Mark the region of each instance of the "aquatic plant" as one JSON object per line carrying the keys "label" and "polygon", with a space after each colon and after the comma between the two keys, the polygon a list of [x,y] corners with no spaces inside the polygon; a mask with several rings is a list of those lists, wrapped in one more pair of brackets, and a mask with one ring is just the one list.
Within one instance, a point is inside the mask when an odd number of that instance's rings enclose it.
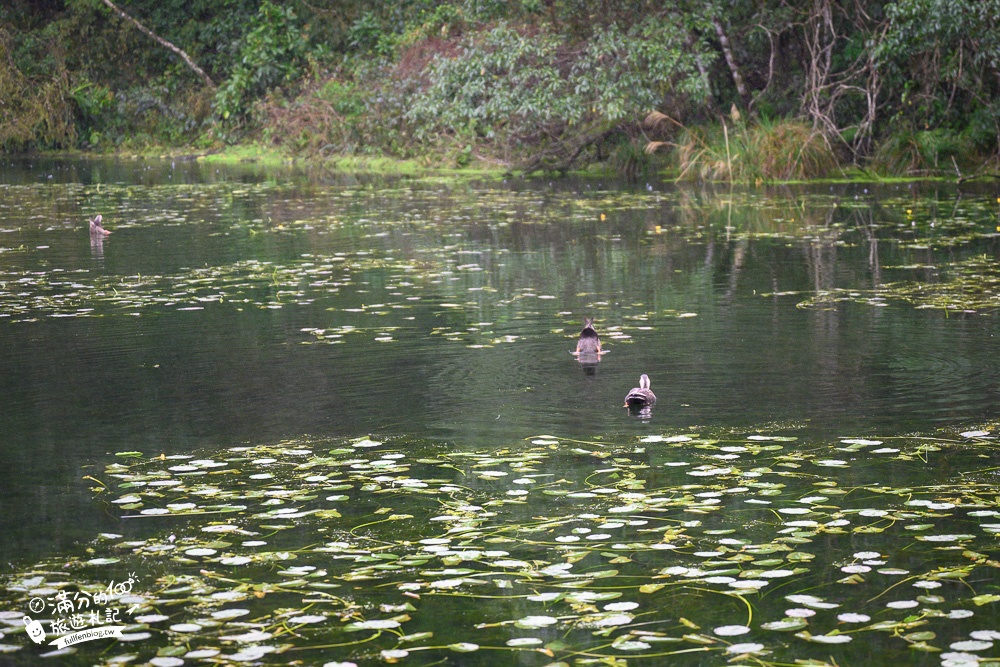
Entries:
{"label": "aquatic plant", "polygon": [[[1000,510],[987,457],[997,447],[993,424],[976,429],[887,438],[871,436],[812,442],[794,429],[668,433],[618,441],[580,442],[542,434],[489,451],[403,438],[303,439],[168,456],[121,452],[91,481],[96,501],[123,518],[124,534],[99,534],[84,553],[23,565],[0,579],[1,651],[14,655],[40,651],[21,634],[26,606],[75,591],[91,595],[128,576],[129,589],[111,597],[127,626],[117,643],[89,643],[61,651],[64,660],[104,666],[141,659],[160,666],[204,658],[230,663],[286,664],[293,656],[317,664],[425,663],[467,653],[462,664],[485,664],[503,654],[537,653],[541,661],[657,659],[692,665],[744,656],[763,666],[800,660],[850,662],[863,655],[886,663],[917,650],[992,659],[1000,593],[992,583],[997,564],[988,554],[1000,530]],[[946,473],[929,462],[947,457]],[[892,482],[880,477],[891,466]]]}

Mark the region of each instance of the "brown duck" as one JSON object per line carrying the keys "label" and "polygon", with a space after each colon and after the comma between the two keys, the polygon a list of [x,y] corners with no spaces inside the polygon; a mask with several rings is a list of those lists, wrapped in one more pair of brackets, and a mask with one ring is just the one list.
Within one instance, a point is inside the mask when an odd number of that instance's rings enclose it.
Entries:
{"label": "brown duck", "polygon": [[602,350],[599,337],[593,326],[593,318],[585,318],[584,326],[580,334],[576,349],[573,353],[575,356],[588,355],[600,355],[606,352]]}
{"label": "brown duck", "polygon": [[648,375],[642,374],[640,378],[639,386],[630,390],[626,396],[624,406],[632,408],[642,408],[656,404],[656,396],[650,389],[650,381]]}
{"label": "brown duck", "polygon": [[98,214],[97,216],[89,221],[90,234],[96,236],[103,236],[110,235],[112,232],[103,228],[101,224],[102,222],[102,215]]}

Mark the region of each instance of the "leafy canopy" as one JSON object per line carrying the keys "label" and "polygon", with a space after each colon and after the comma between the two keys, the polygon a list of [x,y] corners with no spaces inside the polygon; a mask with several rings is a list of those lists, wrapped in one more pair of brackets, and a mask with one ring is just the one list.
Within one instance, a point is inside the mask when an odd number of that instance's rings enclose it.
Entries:
{"label": "leafy canopy", "polygon": [[687,96],[703,100],[709,95],[708,82],[700,75],[697,59],[709,62],[712,56],[701,48],[689,48],[687,30],[668,19],[649,18],[625,30],[614,24],[597,30],[584,44],[568,45],[554,35],[519,29],[508,23],[468,37],[456,57],[438,56],[424,71],[429,84],[416,98],[406,116],[426,132],[451,127],[467,127],[488,138],[527,139],[542,129],[575,128],[586,125],[611,125],[644,115],[662,104],[669,95]]}

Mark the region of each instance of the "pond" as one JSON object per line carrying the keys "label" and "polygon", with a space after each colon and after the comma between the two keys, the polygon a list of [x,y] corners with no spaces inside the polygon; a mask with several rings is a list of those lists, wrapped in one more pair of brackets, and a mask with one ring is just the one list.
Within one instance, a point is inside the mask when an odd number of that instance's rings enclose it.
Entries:
{"label": "pond", "polygon": [[[0,522],[0,663],[114,665],[563,665],[1000,664],[1000,455],[1000,260],[1000,190],[992,184],[824,184],[746,189],[652,181],[389,178],[209,166],[198,162],[4,160],[0,183]],[[573,356],[584,318],[593,318],[604,352],[598,359]],[[643,411],[622,404],[645,373],[657,402]],[[87,220],[100,213],[110,235],[90,235]]]}

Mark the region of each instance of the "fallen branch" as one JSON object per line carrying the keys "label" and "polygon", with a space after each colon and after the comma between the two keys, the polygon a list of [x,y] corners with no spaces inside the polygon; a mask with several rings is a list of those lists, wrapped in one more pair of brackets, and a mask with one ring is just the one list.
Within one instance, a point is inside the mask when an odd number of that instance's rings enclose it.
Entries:
{"label": "fallen branch", "polygon": [[184,51],[165,39],[159,36],[145,26],[136,19],[118,7],[110,0],[103,0],[104,4],[137,27],[142,32],[157,42],[175,53],[205,82],[208,87],[214,91],[217,87],[212,80]]}
{"label": "fallen branch", "polygon": [[617,128],[596,130],[585,134],[576,141],[561,141],[557,138],[554,144],[526,162],[516,166],[512,171],[516,171],[526,176],[538,170],[555,171],[564,174],[570,170],[574,162],[585,149],[606,138],[615,132]]}

